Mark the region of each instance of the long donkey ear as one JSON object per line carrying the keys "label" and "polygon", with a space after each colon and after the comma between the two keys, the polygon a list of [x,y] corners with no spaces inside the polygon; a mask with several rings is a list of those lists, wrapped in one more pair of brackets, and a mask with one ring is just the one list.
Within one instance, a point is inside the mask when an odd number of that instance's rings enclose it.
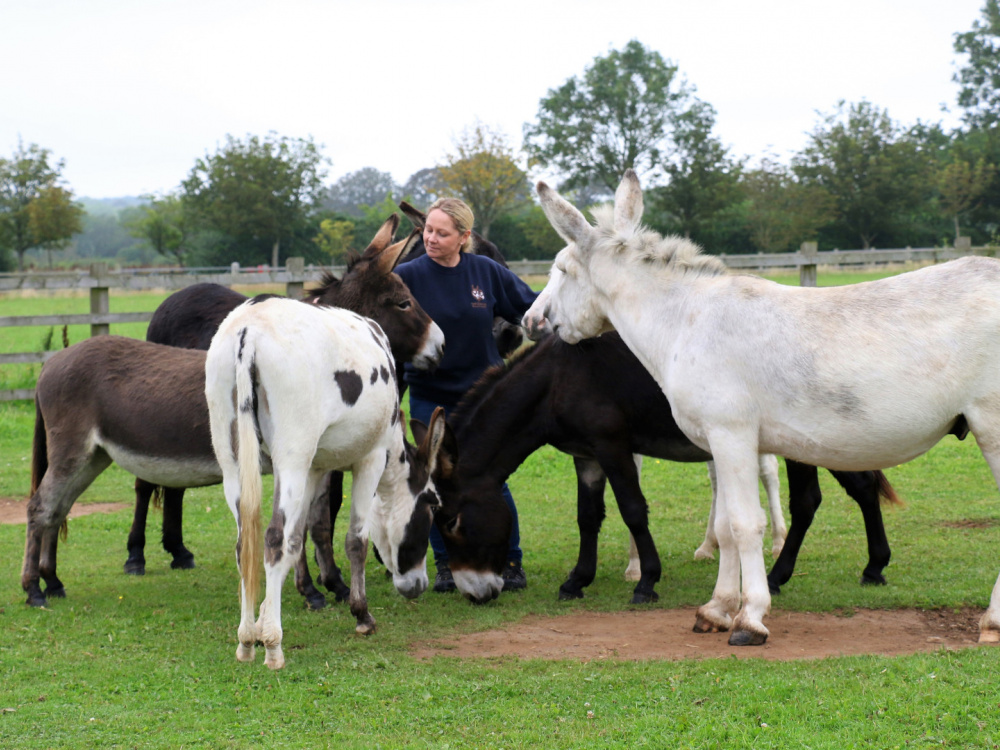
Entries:
{"label": "long donkey ear", "polygon": [[412,222],[415,228],[422,231],[423,228],[426,221],[426,215],[410,204],[405,201],[401,201],[398,205],[403,214]]}
{"label": "long donkey ear", "polygon": [[639,226],[643,212],[643,198],[638,178],[635,172],[630,167],[625,173],[615,193],[614,214],[614,229],[619,232],[634,232]]}
{"label": "long donkey ear", "polygon": [[361,257],[364,259],[371,259],[380,255],[391,243],[399,224],[400,220],[398,214],[393,213],[381,226]]}
{"label": "long donkey ear", "polygon": [[569,243],[581,244],[593,229],[582,213],[544,182],[539,182],[536,187],[542,208],[551,225],[560,236]]}
{"label": "long donkey ear", "polygon": [[426,450],[428,461],[428,471],[433,475],[440,461],[443,470],[446,475],[450,475],[453,464],[448,455],[441,455],[448,430],[444,408],[439,406],[433,412],[428,429],[428,433],[425,437],[420,447],[421,452]]}

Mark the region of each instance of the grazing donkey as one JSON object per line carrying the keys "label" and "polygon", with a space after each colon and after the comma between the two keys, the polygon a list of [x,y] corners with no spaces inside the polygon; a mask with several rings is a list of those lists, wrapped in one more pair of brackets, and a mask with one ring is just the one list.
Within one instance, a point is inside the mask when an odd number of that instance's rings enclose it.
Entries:
{"label": "grazing donkey", "polygon": [[[389,341],[377,324],[352,312],[332,307],[303,305],[293,300],[273,297],[241,305],[223,321],[207,353],[205,386],[213,446],[222,471],[225,496],[238,524],[236,556],[241,578],[241,614],[237,660],[252,661],[257,640],[266,648],[265,664],[274,670],[283,667],[280,590],[285,577],[301,553],[307,518],[325,476],[332,470],[352,471],[351,516],[345,546],[352,572],[350,604],[360,634],[374,633],[375,622],[367,607],[364,570],[369,535],[373,533],[398,592],[412,599],[427,589],[426,552],[432,513],[441,504],[433,480],[445,429],[442,409],[435,412],[417,461],[407,452]],[[263,542],[266,591],[257,622],[253,622],[259,580],[262,444],[271,459],[274,476],[274,509]]]}
{"label": "grazing donkey", "polygon": [[[395,244],[390,244],[400,221],[395,213],[385,221],[363,254],[350,260],[342,279],[326,273],[319,287],[307,293],[304,302],[343,307],[375,320],[389,337],[397,362],[411,361],[423,345],[424,337],[433,338],[436,328],[401,280],[392,271],[411,249],[417,237],[415,233]],[[147,331],[147,341],[179,347],[206,350],[224,317],[249,298],[218,284],[202,283],[185,288],[171,295],[156,309]],[[189,568],[194,566],[194,555],[184,546],[182,529],[183,487],[163,487],[163,546],[172,556],[171,568]],[[127,544],[129,554],[124,566],[125,573],[141,575],[145,572],[145,530],[149,504],[157,486],[137,477],[135,513]],[[342,601],[350,594],[331,555],[320,555],[319,580]],[[326,598],[314,587],[304,554],[295,571],[296,586],[313,609],[323,608]],[[320,548],[328,549],[332,530],[328,514],[322,512],[309,532]],[[330,503],[339,508],[342,497],[342,476],[333,476],[330,485]]]}
{"label": "grazing donkey", "polygon": [[[641,227],[642,195],[635,172],[627,170],[616,192],[613,209],[596,211],[597,227],[547,185],[537,184],[541,205],[554,228],[569,243],[554,261],[560,273],[543,313],[559,336],[571,344],[615,329],[660,385],[684,434],[715,458],[719,484],[716,531],[720,545],[719,573],[712,599],[697,611],[696,632],[732,631],[730,645],[760,645],[769,636],[763,620],[771,605],[761,548],[763,521],[756,490],[757,454],[770,453],[837,470],[871,470],[897,465],[923,454],[949,433],[972,431],[996,481],[1000,482],[1000,262],[992,258],[968,257],[869,283],[829,288],[793,288],[751,276],[729,275],[723,263],[683,238],[663,237]],[[1000,642],[1000,577],[980,623],[980,642]]]}

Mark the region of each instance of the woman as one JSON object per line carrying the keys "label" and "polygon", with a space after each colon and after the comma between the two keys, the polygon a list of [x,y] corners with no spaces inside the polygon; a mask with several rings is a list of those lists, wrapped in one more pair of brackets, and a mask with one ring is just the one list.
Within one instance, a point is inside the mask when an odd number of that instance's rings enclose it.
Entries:
{"label": "woman", "polygon": [[[493,320],[497,315],[517,324],[538,294],[508,269],[489,258],[471,253],[474,214],[462,200],[442,197],[428,208],[423,234],[426,254],[396,267],[396,272],[405,282],[418,302],[445,333],[445,355],[435,372],[419,371],[407,364],[405,377],[410,393],[410,417],[428,423],[435,407],[442,406],[449,414],[486,369],[502,362],[493,335]],[[512,496],[505,483],[503,490],[513,521],[507,564],[503,573],[504,590],[525,589],[526,577],[521,562],[518,517]],[[436,527],[432,527],[430,538],[437,570],[433,591],[442,592],[454,590],[455,586],[442,539]]]}

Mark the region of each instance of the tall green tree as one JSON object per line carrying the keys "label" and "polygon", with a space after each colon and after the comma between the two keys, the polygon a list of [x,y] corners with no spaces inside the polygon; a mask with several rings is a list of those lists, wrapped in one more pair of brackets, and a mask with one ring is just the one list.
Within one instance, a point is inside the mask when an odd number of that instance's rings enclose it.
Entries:
{"label": "tall green tree", "polygon": [[621,49],[596,58],[580,77],[571,78],[558,88],[550,90],[540,103],[536,123],[523,126],[525,147],[535,165],[555,168],[564,178],[562,189],[582,188],[596,181],[613,193],[627,167],[634,169],[648,187],[657,184],[663,176],[662,165],[668,162],[676,147],[673,136],[678,120],[696,101],[693,90],[679,74],[677,65],[633,39]]}
{"label": "tall green tree", "polygon": [[401,188],[395,184],[391,174],[387,172],[381,172],[372,167],[366,167],[342,176],[326,191],[323,200],[323,208],[332,211],[359,218],[363,213],[363,207],[379,204],[388,197],[392,198],[401,194]]}
{"label": "tall green tree", "polygon": [[148,203],[138,207],[130,217],[123,219],[123,223],[133,236],[144,239],[153,250],[160,255],[174,260],[180,267],[185,265],[189,248],[190,233],[188,227],[188,221],[179,194],[169,194],[162,197],[148,196]]}
{"label": "tall green tree", "polygon": [[740,179],[746,202],[744,211],[752,243],[761,252],[781,252],[794,249],[804,241],[815,240],[819,229],[834,218],[832,197],[819,185],[804,185],[796,179],[792,171],[772,157],[764,157],[757,168],[744,171]]}
{"label": "tall green tree", "polygon": [[956,240],[961,234],[960,218],[976,207],[995,176],[996,167],[986,162],[983,157],[973,164],[960,158],[945,164],[939,170],[937,176],[937,187],[940,193],[940,201],[942,210],[953,222]]}
{"label": "tall green tree", "polygon": [[453,141],[454,151],[446,155],[445,163],[438,166],[438,176],[446,191],[451,192],[466,202],[474,212],[478,231],[482,236],[488,238],[491,225],[499,217],[515,208],[529,198],[529,188],[526,172],[518,166],[515,153],[504,134],[478,122],[473,127],[467,128]]}
{"label": "tall green tree", "polygon": [[811,134],[806,148],[792,159],[794,173],[803,184],[821,187],[833,197],[836,220],[864,249],[871,248],[879,238],[888,239],[900,222],[917,211],[929,196],[931,163],[916,141],[908,137],[886,112],[866,101],[848,105],[841,100],[835,112],[825,116]]}
{"label": "tall green tree", "polygon": [[199,229],[224,235],[233,244],[265,245],[270,248],[270,265],[279,267],[283,248],[301,236],[311,214],[320,204],[326,160],[313,140],[281,137],[272,132],[263,138],[251,135],[242,141],[227,134],[225,145],[214,154],[198,160],[182,186],[184,207]]}
{"label": "tall green tree", "polygon": [[969,126],[976,128],[986,128],[1000,124],[1000,0],[986,0],[982,10],[982,18],[973,22],[972,28],[969,32],[955,34],[954,50],[959,54],[968,55],[968,61],[954,74],[954,80],[961,86],[957,102],[965,110],[964,119]]}
{"label": "tall green tree", "polygon": [[[661,165],[667,179],[666,185],[650,189],[652,210],[649,220],[665,231],[689,237],[709,248],[713,246],[720,216],[740,200],[739,179],[742,163],[730,156],[728,150],[712,132],[715,120],[714,108],[704,102],[695,102],[688,110],[676,117],[673,138],[675,146],[673,155]],[[657,212],[661,215],[658,221],[654,217]]]}
{"label": "tall green tree", "polygon": [[16,253],[18,269],[24,270],[24,253],[33,248],[53,250],[63,248],[73,235],[80,231],[83,208],[73,200],[73,192],[59,184],[64,166],[64,160],[51,161],[52,152],[33,144],[26,146],[20,142],[12,157],[8,159],[0,158],[0,251]]}

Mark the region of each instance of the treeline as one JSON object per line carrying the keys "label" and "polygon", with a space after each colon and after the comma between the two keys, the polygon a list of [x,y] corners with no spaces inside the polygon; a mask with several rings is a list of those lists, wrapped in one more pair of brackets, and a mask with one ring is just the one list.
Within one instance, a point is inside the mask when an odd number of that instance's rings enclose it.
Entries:
{"label": "treeline", "polygon": [[646,223],[658,231],[689,236],[713,253],[783,252],[815,239],[822,249],[948,245],[959,235],[970,236],[974,245],[996,244],[1000,230],[1000,39],[1000,0],[988,0],[969,31],[955,34],[954,49],[961,58],[955,77],[963,125],[951,131],[933,122],[900,123],[872,102],[836,102],[817,122],[804,148],[784,162],[774,155],[737,156],[716,136],[714,108],[698,97],[675,63],[635,40],[601,58],[542,98],[535,121],[524,125],[522,149],[514,149],[505,135],[477,122],[455,139],[452,153],[398,185],[389,173],[370,166],[327,183],[329,163],[312,139],[293,139],[274,134],[227,139],[217,152],[198,159],[175,191],[109,207],[106,202],[83,205],[61,181],[62,163],[40,146],[20,144],[11,158],[0,160],[0,270],[27,261],[40,265],[103,257],[128,266],[164,263],[194,266],[280,264],[290,255],[315,263],[342,263],[351,251],[360,251],[402,198],[423,209],[440,195],[459,195],[475,210],[478,229],[513,258],[549,259],[563,246],[532,199],[530,174],[556,175],[556,182],[581,208],[609,199],[625,168],[635,168],[644,182]]}

